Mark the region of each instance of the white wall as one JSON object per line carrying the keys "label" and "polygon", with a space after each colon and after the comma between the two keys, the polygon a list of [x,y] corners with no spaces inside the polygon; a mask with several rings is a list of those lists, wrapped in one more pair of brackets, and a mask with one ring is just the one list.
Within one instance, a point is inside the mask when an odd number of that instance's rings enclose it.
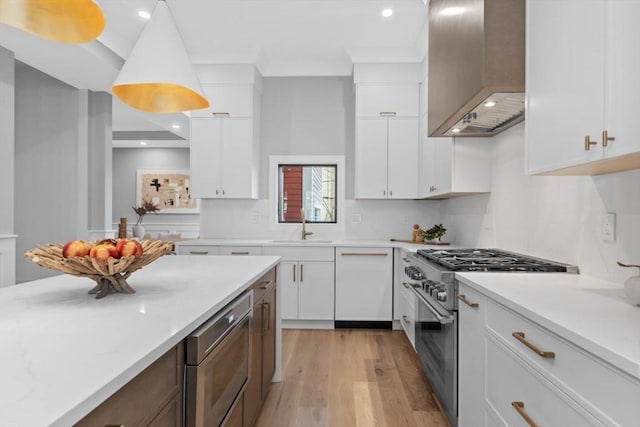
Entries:
{"label": "white wall", "polygon": [[[270,155],[344,155],[346,159],[346,174],[345,231],[339,235],[329,233],[318,224],[308,226],[314,233],[314,238],[411,239],[412,224],[418,223],[422,226],[429,226],[440,222],[439,201],[354,200],[355,110],[355,94],[352,77],[273,77],[264,78],[261,105],[261,164],[259,200],[204,200],[202,206],[201,238],[296,238],[297,234],[285,235],[269,230],[268,169]],[[353,215],[361,215],[361,223],[353,223]]]}
{"label": "white wall", "polygon": [[[590,177],[525,176],[524,171],[524,125],[520,124],[493,138],[493,161],[492,192],[488,194],[447,200],[443,206],[443,221],[455,243],[459,245],[478,247],[496,247],[578,265],[582,274],[622,283],[628,277],[638,271],[617,267],[616,260],[625,263],[640,264],[640,170]],[[606,212],[617,213],[617,240],[612,242],[605,242],[599,237],[601,216]]]}
{"label": "white wall", "polygon": [[[113,148],[113,205],[112,214],[115,230],[121,217],[127,217],[129,228],[128,232],[131,233],[131,226],[135,224],[137,216],[131,207],[136,206],[136,189],[137,169],[158,170],[188,170],[190,167],[189,148]],[[186,237],[198,237],[199,220],[200,215],[195,214],[150,214],[145,216],[143,223],[146,231],[155,234],[163,231],[170,232],[175,231],[181,233]]]}

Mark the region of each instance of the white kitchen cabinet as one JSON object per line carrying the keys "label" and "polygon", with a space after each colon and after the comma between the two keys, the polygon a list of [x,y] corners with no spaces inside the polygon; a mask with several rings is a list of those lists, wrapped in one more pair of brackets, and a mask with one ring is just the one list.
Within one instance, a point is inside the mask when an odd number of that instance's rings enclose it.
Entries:
{"label": "white kitchen cabinet", "polygon": [[420,161],[419,198],[446,198],[455,196],[490,192],[491,186],[491,140],[484,138],[467,138],[425,137],[420,146]]}
{"label": "white kitchen cabinet", "polygon": [[337,247],[336,252],[335,270],[336,283],[335,292],[336,296],[335,311],[336,322],[366,321],[383,322],[391,323],[393,306],[393,260],[391,248],[377,248]]}
{"label": "white kitchen cabinet", "polygon": [[193,198],[257,198],[257,174],[259,149],[253,136],[253,120],[249,118],[191,118],[191,144],[190,148],[191,170],[191,187]]}
{"label": "white kitchen cabinet", "polygon": [[202,85],[204,93],[210,105],[205,109],[195,110],[191,112],[191,117],[212,117],[216,116],[243,117],[252,117],[252,85],[248,84],[239,84],[235,85],[223,84],[209,84],[207,85]]}
{"label": "white kitchen cabinet", "polygon": [[419,121],[417,117],[413,118],[383,117],[361,117],[356,119],[356,198],[363,199],[417,199],[418,190]]}
{"label": "white kitchen cabinet", "polygon": [[394,251],[394,320],[404,332],[411,344],[415,349],[415,295],[409,288],[411,280],[405,273],[405,268],[410,265],[407,256],[407,250],[402,248],[396,248]]}
{"label": "white kitchen cabinet", "polygon": [[356,89],[356,115],[359,117],[378,117],[383,113],[391,113],[397,117],[417,117],[419,109],[419,91],[418,84],[414,83],[406,83],[402,84],[357,84]]}
{"label": "white kitchen cabinet", "polygon": [[291,327],[333,327],[334,313],[334,247],[263,247],[263,254],[279,256],[283,258],[278,268],[278,278],[281,295],[281,313],[284,328]]}
{"label": "white kitchen cabinet", "polygon": [[526,149],[526,171],[530,174],[593,175],[631,169],[640,167],[640,139],[635,135],[636,105],[640,89],[637,77],[640,73],[640,56],[629,53],[637,50],[636,42],[640,37],[640,31],[635,18],[640,15],[640,2],[616,0],[538,0],[527,2],[527,62]]}
{"label": "white kitchen cabinet", "polygon": [[485,427],[484,420],[484,400],[480,397],[484,395],[485,380],[484,382],[484,373],[485,353],[484,348],[485,336],[486,298],[463,283],[459,283],[458,320],[458,427]]}

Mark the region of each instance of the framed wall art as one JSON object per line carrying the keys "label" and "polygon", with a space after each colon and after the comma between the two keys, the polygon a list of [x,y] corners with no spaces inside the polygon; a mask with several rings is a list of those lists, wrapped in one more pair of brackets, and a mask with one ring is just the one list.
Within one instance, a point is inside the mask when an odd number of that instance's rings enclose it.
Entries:
{"label": "framed wall art", "polygon": [[137,170],[136,203],[138,207],[143,200],[149,200],[160,209],[158,213],[163,214],[196,214],[200,213],[199,200],[191,198],[190,179],[190,171],[186,170]]}

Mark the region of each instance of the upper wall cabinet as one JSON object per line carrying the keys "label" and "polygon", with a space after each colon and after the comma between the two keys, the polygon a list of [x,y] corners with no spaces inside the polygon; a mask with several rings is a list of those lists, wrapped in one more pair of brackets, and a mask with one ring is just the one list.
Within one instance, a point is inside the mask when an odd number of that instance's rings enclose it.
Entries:
{"label": "upper wall cabinet", "polygon": [[424,72],[419,64],[354,64],[354,81],[356,85],[356,105],[355,194],[358,199],[414,199],[418,197],[419,117],[419,84]]}
{"label": "upper wall cabinet", "polygon": [[640,73],[640,55],[636,54],[640,31],[636,21],[640,13],[640,1],[594,0],[586,2],[579,0],[537,0],[527,2],[527,51],[526,170],[529,174],[569,175],[595,175],[640,168],[640,139],[635,128],[640,87],[637,77]]}
{"label": "upper wall cabinet", "polygon": [[258,182],[260,158],[259,121],[260,92],[254,84],[242,84],[224,85],[215,85],[203,85],[211,106],[208,110],[200,110],[191,118],[191,144],[190,148],[191,168],[191,184],[193,196],[199,198],[220,198],[253,199],[258,198]]}

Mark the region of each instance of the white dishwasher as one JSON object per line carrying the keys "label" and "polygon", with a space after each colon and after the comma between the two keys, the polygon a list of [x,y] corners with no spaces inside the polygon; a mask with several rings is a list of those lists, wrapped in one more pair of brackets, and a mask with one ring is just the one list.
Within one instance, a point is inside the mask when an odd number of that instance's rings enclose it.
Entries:
{"label": "white dishwasher", "polygon": [[336,272],[335,293],[336,297],[335,312],[335,327],[370,327],[391,329],[392,325],[393,299],[393,248],[336,247]]}

